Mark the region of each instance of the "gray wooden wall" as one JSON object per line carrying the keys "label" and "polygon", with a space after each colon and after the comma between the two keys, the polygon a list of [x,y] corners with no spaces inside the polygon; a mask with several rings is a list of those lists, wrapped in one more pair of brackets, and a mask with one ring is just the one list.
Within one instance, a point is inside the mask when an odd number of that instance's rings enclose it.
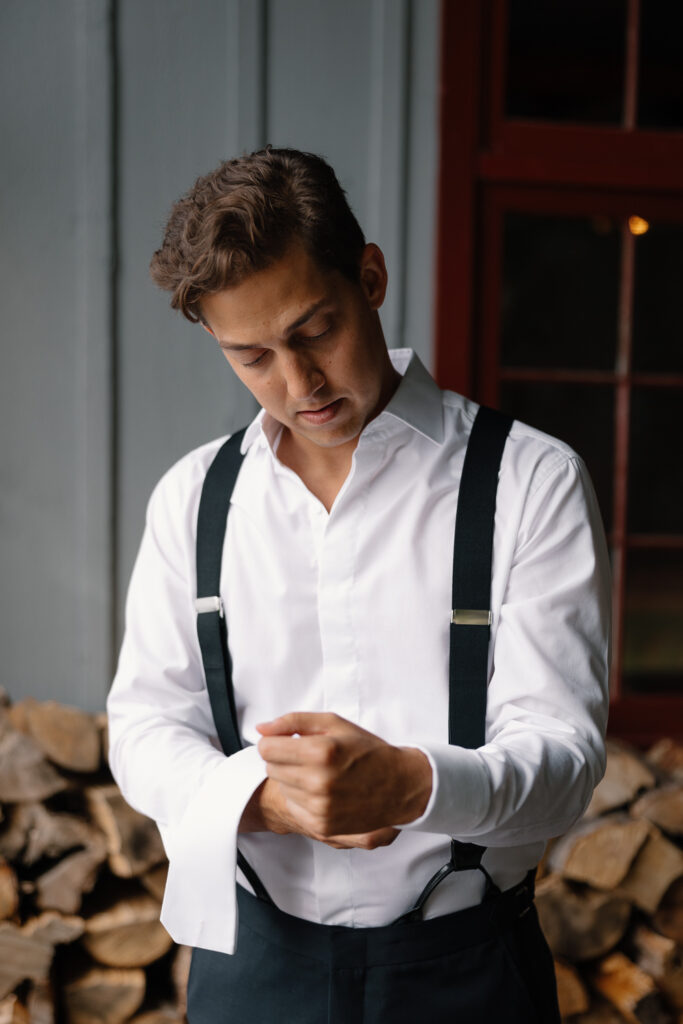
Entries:
{"label": "gray wooden wall", "polygon": [[333,163],[368,237],[384,247],[391,281],[383,318],[389,345],[412,345],[430,365],[437,142],[438,0],[0,0],[0,291],[2,306],[0,557],[2,673],[0,681],[13,697],[53,698],[92,710],[103,708],[120,639],[126,586],[143,526],[146,500],[159,475],[188,449],[246,422],[255,408],[208,336],[173,313],[148,278],[148,264],[171,204],[196,178],[223,159],[270,142],[320,152]]}

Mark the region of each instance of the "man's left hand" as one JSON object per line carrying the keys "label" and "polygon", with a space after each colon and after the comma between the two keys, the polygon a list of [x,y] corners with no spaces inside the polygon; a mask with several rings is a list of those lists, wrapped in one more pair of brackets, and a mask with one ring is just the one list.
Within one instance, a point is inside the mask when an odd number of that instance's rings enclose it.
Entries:
{"label": "man's left hand", "polygon": [[267,775],[279,783],[291,813],[306,831],[328,837],[367,833],[390,826],[405,824],[418,818],[427,806],[432,787],[431,768],[425,755],[415,748],[393,746],[375,735],[333,713],[293,712],[256,727],[262,736],[257,747],[267,766]]}

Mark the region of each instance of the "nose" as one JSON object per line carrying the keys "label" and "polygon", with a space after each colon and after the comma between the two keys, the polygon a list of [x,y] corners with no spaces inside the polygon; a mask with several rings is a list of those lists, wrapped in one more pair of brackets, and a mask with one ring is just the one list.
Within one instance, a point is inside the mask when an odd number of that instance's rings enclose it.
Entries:
{"label": "nose", "polygon": [[300,402],[310,398],[325,384],[325,376],[308,354],[302,353],[289,353],[284,369],[284,376],[288,394],[293,400]]}

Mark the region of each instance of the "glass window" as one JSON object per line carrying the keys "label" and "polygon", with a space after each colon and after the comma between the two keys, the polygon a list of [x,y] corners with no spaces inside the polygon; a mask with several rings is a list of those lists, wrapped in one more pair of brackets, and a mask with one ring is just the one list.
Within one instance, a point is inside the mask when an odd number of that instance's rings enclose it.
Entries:
{"label": "glass window", "polygon": [[611,529],[612,519],[614,417],[614,391],[610,386],[520,381],[504,381],[502,385],[500,407],[517,418],[566,442],[584,458],[595,487],[606,530]]}
{"label": "glass window", "polygon": [[630,550],[627,555],[623,658],[624,690],[633,693],[654,693],[681,692],[683,688],[683,571],[683,550]]}
{"label": "glass window", "polygon": [[631,462],[629,478],[628,522],[629,533],[683,533],[683,432],[681,425],[683,410],[683,390],[673,388],[634,388],[632,392],[630,433],[631,445]]}
{"label": "glass window", "polygon": [[614,370],[617,339],[619,276],[621,236],[618,222],[605,216],[583,217],[549,216],[509,211],[505,216],[502,296],[501,307],[501,361],[504,366]]}
{"label": "glass window", "polygon": [[652,223],[646,233],[636,237],[636,250],[633,321],[633,369],[637,371],[683,372],[683,306],[682,297],[683,275],[683,224]]}
{"label": "glass window", "polygon": [[510,0],[508,22],[508,77],[506,93],[506,112],[509,117],[599,123],[621,123],[624,84],[626,0],[554,0]]}
{"label": "glass window", "polygon": [[679,2],[673,3],[669,0],[641,0],[640,10],[639,99],[637,120],[639,128],[683,130],[683,5]]}

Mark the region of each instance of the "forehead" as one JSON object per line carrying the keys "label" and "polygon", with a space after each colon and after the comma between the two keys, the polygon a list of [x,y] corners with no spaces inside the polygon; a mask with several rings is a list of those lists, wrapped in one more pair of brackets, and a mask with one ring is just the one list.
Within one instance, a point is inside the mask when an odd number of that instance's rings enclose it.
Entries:
{"label": "forehead", "polygon": [[296,245],[269,267],[251,275],[239,283],[221,291],[203,297],[201,304],[203,314],[219,341],[247,344],[283,336],[296,321],[316,307],[314,313],[333,303],[344,286],[340,273],[321,270],[301,245]]}

